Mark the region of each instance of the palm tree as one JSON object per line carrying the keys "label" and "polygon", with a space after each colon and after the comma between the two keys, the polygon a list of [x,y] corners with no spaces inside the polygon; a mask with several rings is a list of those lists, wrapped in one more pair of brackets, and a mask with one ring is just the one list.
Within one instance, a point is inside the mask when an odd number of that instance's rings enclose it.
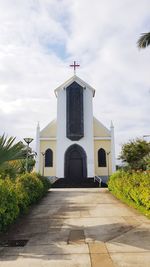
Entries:
{"label": "palm tree", "polygon": [[146,33],[143,33],[139,39],[138,38],[137,44],[139,48],[145,48],[150,45],[150,32]]}
{"label": "palm tree", "polygon": [[21,159],[25,158],[26,154],[26,148],[22,142],[18,142],[14,144],[14,142],[16,138],[12,137],[8,138],[3,134],[4,135],[0,136],[0,165],[1,165],[5,162],[15,160]]}

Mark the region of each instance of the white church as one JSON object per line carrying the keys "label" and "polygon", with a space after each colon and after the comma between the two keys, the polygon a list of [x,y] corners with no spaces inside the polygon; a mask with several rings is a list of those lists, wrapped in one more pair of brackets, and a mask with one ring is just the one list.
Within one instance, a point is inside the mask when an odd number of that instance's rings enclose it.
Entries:
{"label": "white church", "polygon": [[57,118],[50,122],[44,129],[40,130],[39,123],[37,127],[36,138],[36,150],[37,154],[36,163],[36,171],[50,178],[63,178],[69,183],[79,183],[93,177],[97,176],[101,177],[102,181],[106,183],[108,178],[115,170],[115,155],[114,132],[113,124],[111,123],[110,129],[107,128],[93,116],[93,98],[95,95],[95,89],[74,74],[71,78],[54,90],[57,101]]}

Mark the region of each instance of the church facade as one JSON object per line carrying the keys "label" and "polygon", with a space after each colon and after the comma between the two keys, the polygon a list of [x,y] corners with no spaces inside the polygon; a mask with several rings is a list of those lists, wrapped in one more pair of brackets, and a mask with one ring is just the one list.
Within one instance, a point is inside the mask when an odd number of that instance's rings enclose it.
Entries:
{"label": "church facade", "polygon": [[38,123],[36,137],[36,150],[37,154],[36,165],[36,171],[37,171],[46,176],[51,178],[55,177],[60,178],[64,178],[68,181],[77,182],[96,176],[100,176],[105,183],[109,177],[115,170],[115,156],[114,133],[114,128],[112,122],[109,130],[99,121],[93,116],[93,98],[95,95],[95,90],[89,85],[77,76],[75,75],[68,80],[56,89],[55,90],[55,95],[57,98],[57,118],[49,123],[44,129],[40,130],[40,127]]}

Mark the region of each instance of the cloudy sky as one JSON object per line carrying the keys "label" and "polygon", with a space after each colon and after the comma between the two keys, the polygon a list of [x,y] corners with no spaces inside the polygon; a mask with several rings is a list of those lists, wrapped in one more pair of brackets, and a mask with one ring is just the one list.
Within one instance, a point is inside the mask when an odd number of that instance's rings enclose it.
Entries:
{"label": "cloudy sky", "polygon": [[94,115],[104,124],[109,128],[111,119],[115,127],[116,151],[117,156],[122,144],[132,138],[141,137],[146,134],[150,134],[150,48],[142,50],[138,49],[136,43],[141,33],[150,31],[150,0],[50,0],[0,0],[0,134],[5,133],[9,136],[17,136],[18,140],[29,136],[35,138],[35,131],[38,120],[42,128],[50,121],[56,117],[56,99],[53,90],[71,76],[74,72],[68,67],[75,59],[81,66],[77,72],[77,75],[96,89],[96,94],[93,101],[94,107]]}

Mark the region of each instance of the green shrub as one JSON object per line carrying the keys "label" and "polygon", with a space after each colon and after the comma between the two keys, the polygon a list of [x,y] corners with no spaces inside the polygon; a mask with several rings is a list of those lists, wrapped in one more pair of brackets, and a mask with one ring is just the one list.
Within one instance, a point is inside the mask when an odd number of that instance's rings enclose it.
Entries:
{"label": "green shrub", "polygon": [[19,176],[16,180],[16,186],[21,193],[22,191],[22,197],[19,196],[20,199],[17,200],[20,200],[19,205],[21,204],[22,206],[22,202],[23,198],[25,198],[27,203],[29,204],[34,203],[39,199],[42,197],[44,188],[43,184],[40,179],[39,179],[35,173],[34,174],[26,173],[26,174]]}
{"label": "green shrub", "polygon": [[28,208],[28,207],[31,203],[35,203],[38,200],[44,195],[45,195],[50,187],[50,183],[48,179],[46,177],[42,177],[40,174],[34,173],[28,173],[18,177],[16,180],[16,188],[18,200],[18,204],[21,212],[25,212]]}
{"label": "green shrub", "polygon": [[19,210],[17,196],[15,189],[14,184],[10,179],[2,180],[0,178],[0,231],[6,230],[7,226],[14,221],[17,217],[19,213]]}
{"label": "green shrub", "polygon": [[44,194],[47,193],[48,190],[51,186],[51,184],[48,178],[43,176],[42,177],[39,173],[35,175],[37,175],[37,176],[41,181],[44,187],[43,192]]}
{"label": "green shrub", "polygon": [[19,180],[18,178],[15,184],[15,188],[17,195],[18,205],[20,210],[20,214],[21,213],[27,212],[29,206],[31,202],[30,203],[30,198],[28,193],[25,189],[23,184],[21,180],[20,182],[20,178]]}
{"label": "green shrub", "polygon": [[148,171],[141,172],[139,171],[128,172],[122,171],[120,170],[115,173],[109,178],[108,185],[109,190],[117,197],[122,200],[134,203],[137,207],[142,207],[145,212],[150,210],[150,172]]}
{"label": "green shrub", "polygon": [[5,179],[0,179],[0,232],[4,230],[6,230],[7,226],[15,220],[19,214],[20,213],[26,212],[29,206],[33,203],[37,202],[42,196],[46,194],[46,193],[50,187],[50,183],[48,179],[44,177],[43,178],[40,174],[32,173],[28,173],[21,175],[14,180],[10,180],[9,178]]}

